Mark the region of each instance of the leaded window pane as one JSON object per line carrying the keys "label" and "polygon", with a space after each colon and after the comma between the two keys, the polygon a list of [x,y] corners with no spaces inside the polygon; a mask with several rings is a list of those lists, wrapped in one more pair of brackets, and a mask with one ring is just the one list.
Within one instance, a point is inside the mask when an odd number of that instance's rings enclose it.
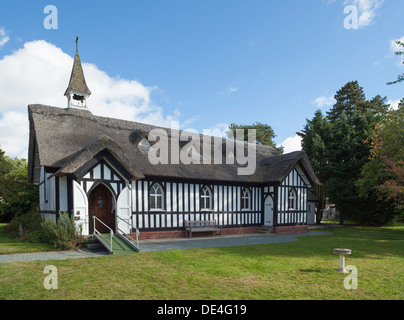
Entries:
{"label": "leaded window pane", "polygon": [[200,204],[200,208],[203,209],[211,209],[211,194],[210,189],[206,186],[204,186],[201,190]]}
{"label": "leaded window pane", "polygon": [[160,185],[156,184],[155,184],[151,187],[150,192],[150,208],[153,209],[164,209],[163,206],[163,191]]}
{"label": "leaded window pane", "polygon": [[157,198],[157,209],[162,209],[163,208],[162,203],[162,198],[163,197],[159,196]]}

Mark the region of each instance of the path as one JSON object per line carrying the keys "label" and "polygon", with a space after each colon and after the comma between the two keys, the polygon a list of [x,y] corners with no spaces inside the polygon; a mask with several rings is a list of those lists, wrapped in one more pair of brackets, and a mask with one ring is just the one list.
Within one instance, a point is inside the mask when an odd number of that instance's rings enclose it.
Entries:
{"label": "path", "polygon": [[59,260],[72,259],[83,258],[104,256],[110,254],[106,251],[92,251],[85,249],[81,249],[79,250],[63,251],[47,252],[25,253],[18,254],[14,254],[0,255],[0,263],[20,262],[25,261],[50,260]]}
{"label": "path", "polygon": [[293,242],[298,240],[297,237],[308,236],[329,235],[332,233],[321,231],[309,231],[308,233],[302,234],[281,235],[277,234],[262,234],[240,235],[207,238],[175,239],[144,240],[140,242],[140,246],[141,252],[160,251],[187,249],[223,247],[228,247],[277,243]]}
{"label": "path", "polygon": [[[329,235],[332,233],[321,231],[310,231],[304,234],[278,235],[271,234],[267,235],[254,234],[250,235],[239,235],[207,238],[179,239],[170,239],[146,240],[140,241],[140,246],[141,252],[164,251],[186,249],[208,248],[219,247],[227,247],[276,243],[295,242],[298,237],[307,236],[314,236]],[[6,263],[24,261],[51,260],[60,260],[81,258],[96,257],[104,256],[110,254],[106,251],[92,251],[85,249],[74,251],[46,252],[16,254],[4,255],[0,255],[0,263]]]}

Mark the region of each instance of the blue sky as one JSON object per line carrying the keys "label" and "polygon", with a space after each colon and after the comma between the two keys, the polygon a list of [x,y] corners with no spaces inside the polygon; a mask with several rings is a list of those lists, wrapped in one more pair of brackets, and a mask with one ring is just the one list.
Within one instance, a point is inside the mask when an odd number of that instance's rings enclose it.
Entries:
{"label": "blue sky", "polygon": [[[358,80],[368,99],[379,94],[394,102],[404,97],[403,85],[386,86],[386,82],[394,80],[404,69],[391,46],[392,40],[404,38],[404,0],[288,0],[280,1],[258,0],[179,0],[83,1],[1,0],[0,5],[0,84],[6,84],[0,90],[0,146],[8,155],[22,157],[26,153],[27,137],[26,107],[28,103],[41,103],[65,107],[65,103],[51,97],[59,95],[63,98],[63,92],[48,92],[55,88],[46,81],[59,72],[59,68],[28,69],[22,61],[28,55],[43,54],[45,63],[58,56],[58,63],[66,62],[66,70],[71,70],[71,61],[66,59],[74,55],[76,34],[80,36],[79,49],[82,62],[89,65],[85,68],[88,84],[95,98],[89,97],[89,107],[95,114],[110,115],[106,109],[122,118],[127,114],[128,120],[146,121],[164,125],[170,120],[179,120],[183,128],[192,128],[200,131],[232,123],[249,124],[258,121],[271,125],[277,135],[276,142],[287,144],[291,152],[298,142],[296,135],[319,107],[324,112],[329,109],[335,92],[349,81]],[[111,98],[123,90],[123,85],[137,85],[140,91],[124,91],[128,96],[111,105],[96,96],[99,85],[94,82],[102,76],[111,81]],[[49,15],[43,12],[47,4],[57,7],[58,29],[45,30],[44,19]],[[344,7],[354,5],[358,10],[358,29],[346,29]],[[18,132],[9,127],[12,121],[24,121]],[[69,80],[64,70],[61,82],[67,86]],[[34,92],[42,82],[44,87],[40,96]],[[97,112],[97,105],[105,102],[105,108]],[[131,105],[140,112],[129,112]],[[109,100],[107,92],[103,100]]]}

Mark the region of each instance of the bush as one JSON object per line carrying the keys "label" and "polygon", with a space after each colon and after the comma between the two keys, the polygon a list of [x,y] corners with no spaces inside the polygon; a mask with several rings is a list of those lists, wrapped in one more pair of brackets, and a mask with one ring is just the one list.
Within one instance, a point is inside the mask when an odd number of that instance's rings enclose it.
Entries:
{"label": "bush", "polygon": [[[21,225],[22,227],[25,241],[34,242],[44,242],[43,232],[41,226],[42,220],[40,214],[37,212],[31,212],[23,215],[15,216],[5,228],[4,231],[9,234],[10,237],[15,237],[19,236],[19,226]],[[20,236],[19,240],[24,240]]]}
{"label": "bush", "polygon": [[31,191],[24,192],[20,192],[16,195],[15,199],[3,200],[0,204],[0,222],[7,223],[11,221],[14,217],[19,216],[24,216],[27,212],[38,211],[38,194],[36,189],[32,189]]}
{"label": "bush", "polygon": [[12,212],[11,207],[11,206],[8,202],[4,201],[1,201],[0,204],[0,223],[6,223],[11,221],[14,215],[14,212]]}
{"label": "bush", "polygon": [[82,234],[82,229],[81,225],[76,227],[75,220],[66,213],[59,213],[59,217],[56,223],[50,218],[46,218],[42,223],[42,227],[44,239],[48,242],[52,243],[56,247],[63,250],[72,249],[77,247],[83,242],[84,238]]}
{"label": "bush", "polygon": [[357,205],[355,214],[347,215],[346,218],[351,219],[361,225],[370,226],[380,226],[391,225],[398,221],[400,217],[400,213],[398,209],[388,202],[380,201],[376,199],[370,199],[367,201],[362,201],[359,203]]}

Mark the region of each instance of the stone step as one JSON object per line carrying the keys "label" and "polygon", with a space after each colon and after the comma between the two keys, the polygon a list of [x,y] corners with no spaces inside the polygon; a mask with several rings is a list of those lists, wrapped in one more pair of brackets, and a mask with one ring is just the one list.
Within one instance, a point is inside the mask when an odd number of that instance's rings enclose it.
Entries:
{"label": "stone step", "polygon": [[259,228],[256,231],[256,233],[263,234],[269,234],[273,232],[273,227],[263,226]]}
{"label": "stone step", "polygon": [[95,236],[91,235],[87,240],[87,249],[92,250],[97,250],[104,249],[104,247]]}
{"label": "stone step", "polygon": [[104,247],[101,243],[97,242],[98,243],[87,243],[87,249],[92,250],[99,250],[104,249]]}

